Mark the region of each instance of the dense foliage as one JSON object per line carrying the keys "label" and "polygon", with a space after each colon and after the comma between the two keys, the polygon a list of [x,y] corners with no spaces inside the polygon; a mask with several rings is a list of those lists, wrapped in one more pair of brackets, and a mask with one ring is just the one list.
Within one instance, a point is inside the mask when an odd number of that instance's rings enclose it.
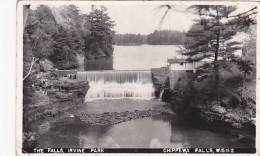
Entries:
{"label": "dense foliage", "polygon": [[84,41],[85,47],[84,45],[85,59],[85,70],[111,70],[113,67],[113,48],[112,46],[114,33],[113,28],[115,24],[113,20],[108,16],[107,9],[104,7],[99,8],[101,9],[92,8],[92,12],[88,13],[90,14],[84,17],[87,22],[89,27],[89,34],[84,37]]}
{"label": "dense foliage", "polygon": [[92,11],[88,14],[81,14],[78,8],[73,5],[62,6],[58,8],[51,8],[45,5],[41,5],[34,10],[29,10],[28,18],[25,25],[24,34],[24,59],[28,67],[23,71],[28,72],[32,58],[36,58],[40,60],[47,59],[51,60],[57,69],[76,69],[78,65],[77,55],[81,55],[91,60],[101,57],[111,57],[113,51],[112,44],[114,32],[113,29],[114,23],[107,14],[106,8],[103,7],[99,8],[92,8]]}
{"label": "dense foliage", "polygon": [[113,39],[114,31],[113,32],[114,23],[108,15],[106,8],[102,7],[101,9],[95,9],[86,17],[88,22],[89,22],[89,31],[90,31],[89,35],[88,35],[84,37],[85,45],[89,45],[85,47],[87,52],[86,55],[89,60],[93,57],[111,57],[113,52],[112,43]]}
{"label": "dense foliage", "polygon": [[148,44],[157,45],[182,45],[184,42],[186,37],[184,32],[168,30],[162,30],[160,31],[155,31],[147,36],[147,42]]}
{"label": "dense foliage", "polygon": [[237,50],[242,49],[238,45],[242,44],[234,41],[230,41],[237,32],[237,29],[234,28],[235,24],[231,23],[230,15],[236,10],[236,7],[230,6],[206,6],[197,5],[189,8],[194,10],[200,17],[187,33],[188,40],[185,45],[187,51],[183,54],[190,56],[191,61],[199,61],[206,58],[212,58],[215,63],[220,59],[227,59],[233,56],[233,53]]}
{"label": "dense foliage", "polygon": [[196,20],[195,24],[190,29],[187,34],[187,39],[184,45],[185,49],[183,52],[184,55],[188,56],[188,60],[193,61],[198,61],[205,60],[209,61],[200,68],[206,72],[208,71],[212,71],[207,74],[210,76],[214,75],[215,79],[212,83],[213,85],[216,100],[220,103],[221,94],[220,76],[221,72],[219,70],[221,64],[225,66],[231,62],[236,66],[238,65],[240,70],[248,75],[250,71],[249,66],[251,66],[250,61],[246,62],[237,55],[235,53],[242,51],[242,42],[235,41],[233,40],[235,36],[238,32],[247,31],[250,25],[255,24],[251,13],[247,12],[237,15],[232,14],[237,8],[233,6],[225,6],[219,5],[215,6],[205,5],[196,5],[189,8],[193,10],[198,14],[200,18]]}
{"label": "dense foliage", "polygon": [[[206,111],[213,106],[221,106],[235,111],[238,110],[243,110],[249,117],[254,117],[255,109],[255,76],[256,62],[255,64],[256,47],[255,34],[256,36],[255,21],[255,13],[253,8],[248,11],[235,15],[231,14],[237,9],[232,6],[210,6],[193,6],[189,9],[193,9],[199,16],[199,17],[187,33],[187,39],[184,45],[183,55],[186,55],[188,60],[193,61],[199,61],[204,60],[205,62],[198,68],[196,73],[183,78],[176,86],[173,101],[176,104],[182,105],[184,110],[187,109],[191,110],[193,108],[204,108],[203,111]],[[233,40],[238,33],[248,34],[249,36],[246,41],[240,42]]]}
{"label": "dense foliage", "polygon": [[147,36],[146,35],[136,34],[115,34],[114,40],[114,44],[119,45],[137,45],[146,44],[146,40]]}
{"label": "dense foliage", "polygon": [[155,30],[154,32],[147,35],[135,34],[116,34],[115,36],[114,43],[117,45],[139,45],[143,44],[158,45],[180,45],[184,44],[185,38],[185,34],[184,32],[169,30],[159,30],[161,31]]}

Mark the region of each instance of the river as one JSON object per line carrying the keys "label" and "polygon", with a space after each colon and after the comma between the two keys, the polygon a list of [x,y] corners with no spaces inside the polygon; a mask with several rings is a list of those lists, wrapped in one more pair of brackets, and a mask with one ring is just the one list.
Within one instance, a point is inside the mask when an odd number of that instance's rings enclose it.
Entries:
{"label": "river", "polygon": [[[245,147],[245,145],[236,143],[235,140],[224,134],[219,134],[206,130],[183,126],[178,123],[176,116],[166,117],[160,115],[150,117],[146,117],[127,121],[113,125],[88,125],[81,122],[82,121],[74,120],[62,119],[55,122],[49,123],[49,129],[43,133],[38,141],[38,147],[45,148],[51,147],[53,148],[66,147],[91,148],[95,147],[112,148],[162,148],[166,147],[177,148],[186,148],[193,147],[208,148],[213,147],[217,148],[224,147]],[[165,103],[155,99],[151,100],[124,100],[98,100],[89,102],[85,105],[78,107],[75,114],[79,114],[83,112],[93,114],[101,114],[111,112],[118,112],[142,110],[146,110],[154,108],[157,106],[165,105]]]}
{"label": "river", "polygon": [[176,57],[180,57],[180,54],[177,52],[178,46],[174,45],[141,45],[139,46],[114,46],[114,51],[113,56],[114,60],[113,69],[116,70],[149,70],[152,68],[157,68],[168,65],[167,64],[167,59],[170,58]]}
{"label": "river", "polygon": [[[38,140],[38,147],[86,147],[121,148],[149,148],[172,147],[176,148],[181,147],[243,147],[244,145],[237,143],[228,136],[224,134],[219,134],[209,131],[192,127],[183,126],[179,124],[175,115],[171,115],[166,117],[162,115],[140,116],[136,118],[127,118],[127,120],[121,121],[116,124],[87,124],[78,119],[79,114],[91,115],[95,118],[102,118],[105,123],[109,120],[120,120],[121,117],[117,115],[124,112],[124,118],[131,112],[156,110],[160,107],[169,107],[166,103],[154,98],[153,91],[153,86],[149,69],[158,67],[165,66],[167,59],[178,55],[177,51],[177,46],[157,46],[143,45],[141,46],[114,46],[114,71],[79,72],[77,76],[80,80],[88,80],[90,84],[90,88],[86,96],[86,100],[85,104],[76,107],[72,112],[68,112],[67,118],[45,123],[41,127],[46,127],[45,130],[41,130],[40,136]],[[107,118],[108,114],[112,118]]]}

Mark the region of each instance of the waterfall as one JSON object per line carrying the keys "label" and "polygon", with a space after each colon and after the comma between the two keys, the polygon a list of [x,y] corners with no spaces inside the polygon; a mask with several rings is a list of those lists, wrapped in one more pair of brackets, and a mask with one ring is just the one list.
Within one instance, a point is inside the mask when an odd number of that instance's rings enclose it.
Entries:
{"label": "waterfall", "polygon": [[150,99],[154,97],[154,91],[153,84],[151,78],[151,72],[149,71],[122,71],[113,70],[109,71],[93,71],[77,72],[77,79],[80,80],[88,80],[89,82],[90,88],[87,93],[86,98],[87,101],[91,100],[100,99],[120,99],[124,98],[139,99]]}
{"label": "waterfall", "polygon": [[162,97],[164,93],[164,89],[162,89],[159,96],[159,99],[162,100]]}

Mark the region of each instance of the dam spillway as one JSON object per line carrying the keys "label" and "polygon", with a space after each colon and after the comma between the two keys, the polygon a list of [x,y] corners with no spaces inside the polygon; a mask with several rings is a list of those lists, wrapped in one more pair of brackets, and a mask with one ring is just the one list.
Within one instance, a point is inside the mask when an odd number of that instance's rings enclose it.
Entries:
{"label": "dam spillway", "polygon": [[89,82],[90,88],[87,93],[86,98],[87,101],[89,101],[101,99],[152,99],[154,96],[154,90],[151,75],[151,71],[147,70],[138,70],[134,71],[120,70],[110,70],[106,71],[91,71],[77,72],[77,79],[80,80],[86,80]]}

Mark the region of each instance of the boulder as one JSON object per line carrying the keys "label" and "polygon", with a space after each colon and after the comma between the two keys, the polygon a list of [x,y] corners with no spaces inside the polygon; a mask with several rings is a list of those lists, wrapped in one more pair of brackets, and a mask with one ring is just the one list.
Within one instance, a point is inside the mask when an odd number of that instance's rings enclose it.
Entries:
{"label": "boulder", "polygon": [[54,65],[50,60],[46,59],[42,60],[40,60],[39,63],[40,67],[40,71],[45,72],[54,70]]}
{"label": "boulder", "polygon": [[86,93],[89,88],[88,82],[86,81],[81,81],[73,79],[63,78],[59,78],[58,80],[54,80],[50,81],[48,85],[52,86],[51,87],[51,89],[47,91],[47,95],[50,97],[50,101],[53,102],[72,101],[76,103],[74,104],[81,104],[84,102]]}
{"label": "boulder", "polygon": [[224,107],[217,105],[213,105],[213,107],[211,107],[211,111],[217,113],[222,114],[226,113],[226,109]]}

